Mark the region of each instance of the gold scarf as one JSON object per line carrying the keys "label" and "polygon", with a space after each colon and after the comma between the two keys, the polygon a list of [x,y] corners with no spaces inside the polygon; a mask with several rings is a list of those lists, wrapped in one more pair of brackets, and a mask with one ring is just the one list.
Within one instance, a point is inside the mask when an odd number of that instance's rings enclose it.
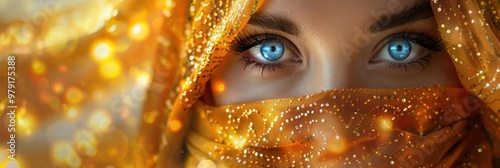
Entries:
{"label": "gold scarf", "polygon": [[305,167],[310,164],[316,167],[334,167],[338,166],[361,167],[385,167],[389,166],[404,167],[435,167],[468,166],[491,167],[492,148],[482,126],[480,114],[491,113],[481,102],[462,88],[422,87],[420,88],[388,89],[348,89],[334,90],[295,98],[271,100],[219,107],[212,107],[199,102],[194,105],[192,127],[187,135],[188,165],[196,166],[202,161],[222,166],[235,167]]}
{"label": "gold scarf", "polygon": [[304,166],[308,165],[319,166],[341,165],[385,167],[390,166],[491,166],[491,159],[500,157],[500,83],[497,79],[500,69],[500,55],[496,49],[500,47],[498,35],[499,2],[473,0],[455,1],[432,0],[431,3],[443,38],[449,46],[449,52],[465,89],[433,87],[390,89],[345,89],[313,94],[305,97],[274,100],[221,107],[211,107],[197,101],[202,95],[214,69],[219,65],[227,51],[227,45],[242,28],[263,2],[259,0],[205,1],[168,1],[169,7],[165,11],[168,18],[164,25],[164,37],[169,42],[164,45],[165,57],[158,59],[156,75],[151,87],[161,86],[170,88],[169,92],[150,92],[145,106],[137,155],[138,165],[151,167],[155,165],[164,166],[196,165],[241,166]]}

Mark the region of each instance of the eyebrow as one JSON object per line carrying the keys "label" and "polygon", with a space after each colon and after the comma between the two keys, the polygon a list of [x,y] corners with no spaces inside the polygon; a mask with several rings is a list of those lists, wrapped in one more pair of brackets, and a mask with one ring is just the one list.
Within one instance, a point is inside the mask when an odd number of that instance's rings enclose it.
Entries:
{"label": "eyebrow", "polygon": [[[431,5],[427,0],[423,0],[409,7],[405,7],[402,11],[398,13],[394,13],[376,20],[374,24],[369,27],[370,34],[373,34],[394,28],[399,26],[429,18],[434,16]],[[287,18],[275,16],[275,15],[265,12],[255,12],[251,17],[248,22],[248,24],[269,29],[271,29],[284,32],[292,35],[299,36],[300,32],[297,25]]]}
{"label": "eyebrow", "polygon": [[373,34],[394,28],[399,26],[429,18],[434,16],[434,14],[430,3],[428,0],[424,0],[419,2],[412,6],[403,8],[402,12],[391,14],[387,16],[383,17],[378,20],[372,25],[369,28],[370,33]]}
{"label": "eyebrow", "polygon": [[295,36],[299,36],[299,31],[298,26],[288,19],[283,17],[279,17],[271,14],[270,13],[260,12],[255,12],[249,20],[248,23],[249,24],[256,26],[275,30],[284,32]]}

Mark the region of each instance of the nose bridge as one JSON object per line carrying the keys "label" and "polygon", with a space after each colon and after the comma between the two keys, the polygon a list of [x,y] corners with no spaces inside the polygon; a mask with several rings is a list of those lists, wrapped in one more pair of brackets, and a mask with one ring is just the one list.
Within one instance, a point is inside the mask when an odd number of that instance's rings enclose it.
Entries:
{"label": "nose bridge", "polygon": [[364,86],[361,73],[359,69],[361,61],[352,55],[347,55],[338,50],[330,50],[324,49],[323,51],[317,50],[316,55],[311,57],[312,59],[310,62],[310,75],[313,81],[319,81],[323,84],[321,89],[326,90],[342,88],[358,88]]}

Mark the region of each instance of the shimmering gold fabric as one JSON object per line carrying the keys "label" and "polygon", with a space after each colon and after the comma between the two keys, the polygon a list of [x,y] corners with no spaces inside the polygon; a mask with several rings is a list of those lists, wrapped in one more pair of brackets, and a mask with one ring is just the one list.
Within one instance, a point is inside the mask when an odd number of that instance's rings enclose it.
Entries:
{"label": "shimmering gold fabric", "polygon": [[210,160],[217,164],[232,167],[300,167],[310,165],[321,167],[345,166],[354,167],[387,167],[391,165],[398,167],[413,167],[428,166],[433,167],[468,166],[491,167],[491,157],[492,149],[480,121],[480,114],[490,112],[476,98],[463,89],[455,88],[421,88],[389,89],[348,89],[336,90],[295,98],[273,100],[220,107],[212,107],[199,102],[194,107],[193,127],[187,136],[187,145],[189,154],[188,163],[196,165],[201,161]]}
{"label": "shimmering gold fabric", "polygon": [[500,88],[500,82],[496,80],[500,72],[500,52],[496,50],[500,49],[499,36],[499,28],[500,24],[499,19],[500,13],[497,12],[500,6],[499,1],[436,1],[432,3],[439,26],[439,30],[442,32],[443,38],[449,46],[449,52],[457,68],[458,73],[462,83],[466,89],[486,102],[495,111],[500,110],[500,95],[498,91]]}
{"label": "shimmering gold fabric", "polygon": [[[189,127],[190,121],[187,110],[205,91],[205,83],[209,80],[212,73],[228,50],[229,41],[241,30],[252,14],[262,4],[262,0],[201,1],[197,0],[190,1],[178,0],[180,1],[166,1],[172,8],[164,10],[168,18],[164,25],[164,33],[166,43],[164,47],[165,57],[157,58],[156,73],[151,87],[156,87],[170,89],[168,93],[162,92],[154,92],[154,88],[149,92],[144,111],[144,121],[153,121],[143,123],[140,130],[139,147],[137,151],[137,163],[139,167],[159,165],[162,167],[176,165],[178,160],[183,153],[182,148],[185,133]],[[179,63],[177,65],[165,64],[166,61]],[[159,86],[154,84],[165,84]]]}
{"label": "shimmering gold fabric", "polygon": [[487,118],[483,121],[486,126],[494,144],[494,153],[497,157],[500,156],[500,123],[499,119],[500,115],[500,81],[496,81],[500,73],[500,44],[499,40],[500,34],[499,10],[500,2],[491,0],[486,1],[484,0],[470,1],[472,0],[456,1],[434,0],[432,4],[439,27],[444,39],[449,46],[448,50],[453,60],[459,76],[464,88],[478,97],[485,102],[493,111],[482,115]]}
{"label": "shimmering gold fabric", "polygon": [[[176,0],[174,9],[166,11],[173,17],[167,24],[173,28],[165,29],[169,42],[166,59],[179,62],[178,67],[166,67],[161,64],[163,58],[159,58],[157,66],[170,70],[167,76],[160,79],[171,88],[167,95],[157,95],[151,94],[147,103],[157,105],[152,108],[145,109],[145,117],[157,111],[161,114],[153,123],[143,123],[139,148],[139,164],[166,166],[226,165],[271,166],[309,165],[314,164],[318,166],[342,165],[386,167],[391,166],[491,166],[491,159],[500,157],[499,91],[500,83],[495,80],[499,71],[498,38],[497,7],[500,3],[491,1],[431,1],[440,30],[449,46],[449,51],[465,89],[481,100],[473,99],[464,89],[431,87],[427,88],[338,90],[315,94],[304,97],[274,100],[221,107],[211,107],[197,101],[203,93],[212,73],[224,57],[228,44],[263,2],[259,0],[235,0],[231,1],[194,1],[190,3]],[[187,17],[189,20],[176,20],[174,16]]]}

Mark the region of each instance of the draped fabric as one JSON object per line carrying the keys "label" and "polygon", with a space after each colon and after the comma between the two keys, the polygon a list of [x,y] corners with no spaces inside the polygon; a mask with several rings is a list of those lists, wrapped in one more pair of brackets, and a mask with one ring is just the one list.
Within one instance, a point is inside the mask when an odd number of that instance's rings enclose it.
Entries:
{"label": "draped fabric", "polygon": [[332,167],[342,166],[355,167],[386,167],[390,166],[401,167],[415,167],[428,166],[437,167],[457,165],[476,165],[480,167],[491,167],[492,148],[478,118],[478,114],[490,112],[473,96],[463,89],[438,87],[422,88],[386,89],[343,89],[324,92],[296,98],[271,100],[259,102],[219,107],[212,107],[199,102],[194,107],[193,126],[187,136],[187,148],[194,165],[204,160],[210,160],[219,165],[226,165],[232,167],[295,167],[304,167],[308,165]]}
{"label": "draped fabric", "polygon": [[[217,68],[227,51],[229,43],[263,2],[262,0],[204,1],[172,1],[172,8],[164,11],[169,17],[165,23],[164,35],[169,41],[164,50],[165,57],[158,58],[156,75],[152,84],[160,83],[167,91],[159,93],[150,93],[145,106],[137,155],[138,164],[150,166],[182,166],[211,165],[235,167],[246,166],[335,166],[339,165],[356,167],[419,166],[470,166],[489,167],[494,159],[500,157],[500,92],[500,82],[495,79],[500,71],[498,50],[498,1],[453,1],[431,0],[432,5],[440,31],[448,45],[448,50],[464,88],[428,87],[384,89],[347,89],[333,90],[301,97],[272,100],[219,107],[213,107],[198,100],[203,94],[213,71]],[[172,65],[163,63],[166,61],[177,63]]]}
{"label": "draped fabric", "polygon": [[500,156],[500,123],[499,119],[500,113],[500,81],[496,80],[500,73],[500,52],[496,50],[500,49],[499,36],[499,28],[500,24],[498,11],[500,4],[498,1],[435,1],[432,3],[438,25],[444,40],[448,43],[449,47],[448,51],[452,59],[457,70],[458,75],[464,88],[485,102],[492,111],[487,113],[482,114],[482,120],[487,130],[494,145],[494,155]]}

